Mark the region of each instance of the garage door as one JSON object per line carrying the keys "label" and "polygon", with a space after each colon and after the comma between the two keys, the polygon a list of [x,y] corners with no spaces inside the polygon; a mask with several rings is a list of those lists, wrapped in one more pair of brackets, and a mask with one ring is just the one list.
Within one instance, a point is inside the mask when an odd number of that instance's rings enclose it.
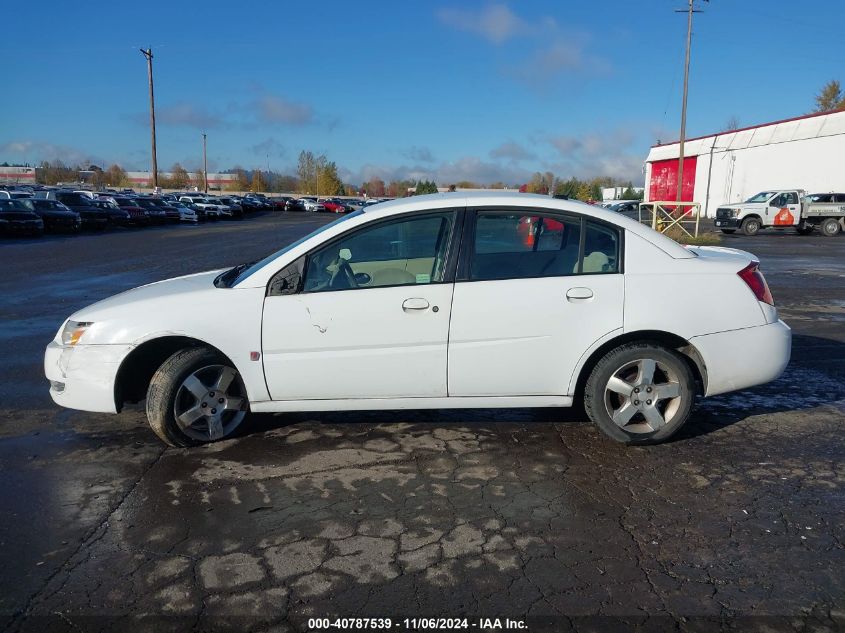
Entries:
{"label": "garage door", "polygon": [[[675,201],[677,193],[678,159],[655,161],[651,163],[651,176],[649,184],[649,201]],[[684,164],[681,201],[693,201],[697,156],[684,158]]]}

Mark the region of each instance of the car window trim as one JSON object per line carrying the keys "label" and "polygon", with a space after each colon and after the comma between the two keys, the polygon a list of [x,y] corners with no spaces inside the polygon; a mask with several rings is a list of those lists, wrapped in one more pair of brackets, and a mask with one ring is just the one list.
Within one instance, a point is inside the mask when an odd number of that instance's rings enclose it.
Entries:
{"label": "car window trim", "polygon": [[[458,266],[455,283],[473,283],[527,279],[540,279],[549,278],[617,274],[624,274],[624,259],[625,231],[622,227],[603,219],[572,211],[532,206],[467,206],[461,243]],[[524,211],[526,215],[545,215],[578,222],[580,229],[578,264],[578,273],[537,277],[512,277],[490,280],[480,279],[476,280],[470,279],[470,267],[475,245],[475,230],[479,213],[500,213],[504,215],[512,214]],[[583,264],[586,229],[589,222],[601,225],[615,232],[617,236],[617,272],[596,272],[586,273],[582,272]]]}
{"label": "car window trim", "polygon": [[[448,207],[440,209],[430,209],[400,213],[354,227],[318,245],[274,273],[266,285],[265,296],[278,296],[270,293],[270,288],[273,281],[282,271],[286,270],[300,260],[302,260],[302,274],[300,286],[293,295],[306,294],[320,294],[330,292],[342,292],[354,290],[370,290],[400,287],[415,287],[455,283],[455,271],[457,266],[460,236],[464,226],[465,208],[459,207]],[[446,263],[443,280],[424,284],[398,284],[379,286],[368,288],[347,288],[321,291],[316,293],[304,290],[305,275],[312,255],[316,251],[341,241],[350,235],[360,230],[369,229],[404,218],[422,217],[440,215],[445,213],[455,213],[455,219],[454,226],[451,233],[446,255]]]}

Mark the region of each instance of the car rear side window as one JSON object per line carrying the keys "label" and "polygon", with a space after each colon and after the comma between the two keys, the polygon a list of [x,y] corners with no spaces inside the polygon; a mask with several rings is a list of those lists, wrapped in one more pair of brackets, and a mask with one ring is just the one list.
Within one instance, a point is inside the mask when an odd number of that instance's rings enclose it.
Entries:
{"label": "car rear side window", "polygon": [[581,273],[585,274],[608,273],[619,273],[619,236],[616,230],[604,225],[588,221],[586,225]]}
{"label": "car rear side window", "polygon": [[581,274],[619,273],[620,234],[618,230],[604,224],[573,217],[539,214],[532,212],[521,213],[481,212],[477,215],[473,248],[469,263],[468,278],[474,281],[562,276]]}
{"label": "car rear side window", "polygon": [[482,213],[477,214],[474,247],[470,263],[469,276],[470,280],[486,280],[570,275],[578,272],[581,228],[580,219],[538,214],[532,212],[502,213]]}

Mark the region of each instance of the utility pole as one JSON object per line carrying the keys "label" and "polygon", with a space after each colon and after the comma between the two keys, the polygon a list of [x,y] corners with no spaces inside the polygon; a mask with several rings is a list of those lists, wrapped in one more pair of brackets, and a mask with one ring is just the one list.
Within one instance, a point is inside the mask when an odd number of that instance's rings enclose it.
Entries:
{"label": "utility pole", "polygon": [[207,195],[208,191],[208,182],[207,159],[207,134],[202,132],[203,142],[203,156],[204,172],[203,170],[204,178],[204,191]]}
{"label": "utility pole", "polygon": [[684,78],[680,134],[679,149],[679,160],[677,174],[677,192],[676,201],[682,201],[684,153],[685,132],[686,124],[688,85],[690,58],[693,14],[702,12],[694,8],[694,0],[688,0],[688,8],[684,10],[676,10],[677,13],[687,12],[688,18]]}
{"label": "utility pole", "polygon": [[150,101],[151,140],[152,172],[153,187],[158,188],[158,173],[157,168],[156,145],[155,119],[154,102],[153,74],[152,65],[153,53],[151,47],[146,50],[140,48],[140,50],[147,60]]}

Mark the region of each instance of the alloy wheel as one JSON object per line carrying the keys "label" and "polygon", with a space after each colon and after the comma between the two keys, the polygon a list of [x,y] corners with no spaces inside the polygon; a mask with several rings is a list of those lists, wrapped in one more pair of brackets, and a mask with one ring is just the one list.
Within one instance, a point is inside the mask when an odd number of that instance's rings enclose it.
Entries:
{"label": "alloy wheel", "polygon": [[201,368],[188,375],[178,389],[174,403],[174,416],[177,424],[182,432],[192,439],[204,442],[217,440],[229,436],[247,415],[247,401],[244,387],[236,370],[225,365],[210,365]]}
{"label": "alloy wheel", "polygon": [[638,434],[653,433],[669,423],[678,411],[682,403],[683,392],[679,378],[669,365],[652,359],[644,358],[626,363],[613,373],[607,383],[604,397],[607,413],[615,424],[626,432]]}

